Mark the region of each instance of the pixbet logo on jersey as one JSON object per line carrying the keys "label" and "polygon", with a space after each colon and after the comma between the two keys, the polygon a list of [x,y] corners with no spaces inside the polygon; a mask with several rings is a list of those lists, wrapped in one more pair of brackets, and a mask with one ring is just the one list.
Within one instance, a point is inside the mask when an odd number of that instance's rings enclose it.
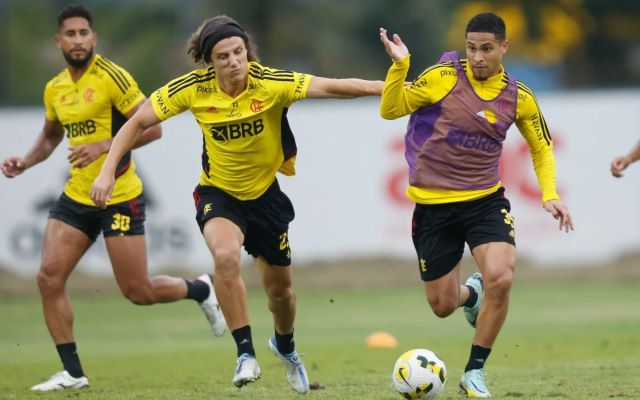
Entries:
{"label": "pixbet logo on jersey", "polygon": [[254,136],[260,134],[264,129],[264,124],[262,118],[254,121],[212,126],[209,129],[214,140],[221,142],[242,138],[249,136]]}

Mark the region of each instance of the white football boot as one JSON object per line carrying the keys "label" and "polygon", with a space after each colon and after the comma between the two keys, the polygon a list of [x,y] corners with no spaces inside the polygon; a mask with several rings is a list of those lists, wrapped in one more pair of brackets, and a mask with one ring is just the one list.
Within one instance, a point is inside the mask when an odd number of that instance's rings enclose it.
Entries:
{"label": "white football boot", "polygon": [[487,398],[492,396],[486,386],[484,377],[485,373],[483,369],[475,369],[465,372],[462,377],[459,384],[460,392],[469,398]]}
{"label": "white football boot", "polygon": [[226,322],[217,300],[211,276],[207,274],[203,274],[196,279],[203,282],[209,286],[210,290],[209,296],[203,301],[198,304],[203,311],[211,327],[212,332],[216,336],[222,336],[226,330]]}
{"label": "white football boot", "polygon": [[33,391],[49,391],[71,389],[81,389],[89,386],[88,378],[84,376],[77,378],[73,377],[65,370],[64,370],[55,374],[45,381],[30,388]]}
{"label": "white football boot", "polygon": [[277,348],[275,336],[272,336],[268,342],[269,349],[279,358],[281,359],[286,370],[287,379],[292,388],[297,392],[303,394],[310,391],[309,382],[306,370],[298,354],[295,350],[291,353],[285,355],[280,353]]}
{"label": "white football boot", "polygon": [[482,275],[479,273],[475,273],[469,277],[465,283],[467,285],[473,287],[477,294],[477,300],[475,304],[471,307],[464,307],[464,312],[465,318],[470,325],[475,328],[478,313],[483,299],[484,293]]}
{"label": "white football boot", "polygon": [[258,363],[256,359],[252,354],[244,353],[238,357],[236,367],[235,374],[233,378],[232,382],[235,386],[240,387],[260,379],[261,375],[261,371]]}

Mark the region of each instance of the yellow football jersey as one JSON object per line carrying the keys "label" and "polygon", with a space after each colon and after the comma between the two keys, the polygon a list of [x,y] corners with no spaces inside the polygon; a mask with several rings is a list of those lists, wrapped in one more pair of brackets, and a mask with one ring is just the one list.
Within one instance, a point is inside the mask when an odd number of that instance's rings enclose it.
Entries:
{"label": "yellow football jersey", "polygon": [[288,107],[294,102],[305,97],[311,79],[311,75],[265,67],[255,62],[250,62],[247,87],[238,97],[232,98],[222,91],[218,85],[214,68],[198,69],[173,80],[155,92],[151,97],[153,108],[159,119],[163,120],[189,109],[195,117],[202,131],[203,137],[202,170],[199,184],[217,187],[241,200],[257,199],[275,181],[275,174],[279,171],[287,175],[293,175],[296,147],[294,138],[287,120]]}
{"label": "yellow football jersey", "polygon": [[[78,81],[74,82],[66,68],[47,83],[44,93],[44,100],[47,119],[53,121],[57,120],[62,124],[71,147],[83,144],[101,141],[113,137],[126,120],[125,114],[145,99],[136,82],[127,71],[107,59],[96,54],[88,69]],[[81,204],[95,205],[89,196],[90,189],[106,157],[106,153],[84,168],[70,167],[70,178],[67,182],[64,191],[67,196]],[[119,163],[116,174],[116,181],[111,203],[125,202],[142,194],[142,183],[135,171],[135,165],[129,152]]]}

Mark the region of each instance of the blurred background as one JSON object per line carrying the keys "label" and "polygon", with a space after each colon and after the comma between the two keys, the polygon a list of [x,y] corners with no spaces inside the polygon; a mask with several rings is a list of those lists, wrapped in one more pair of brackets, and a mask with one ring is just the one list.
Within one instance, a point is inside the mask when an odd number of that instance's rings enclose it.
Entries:
{"label": "blurred background", "polygon": [[[387,57],[378,41],[376,28],[383,26],[402,35],[417,62],[413,68],[423,68],[441,52],[448,49],[464,50],[463,36],[466,23],[475,13],[491,10],[502,16],[507,24],[507,33],[512,45],[505,66],[534,90],[551,90],[640,87],[640,2],[633,0],[511,0],[489,1],[445,0],[268,0],[136,0],[76,1],[87,6],[94,13],[94,29],[99,35],[99,51],[127,68],[138,80],[144,91],[149,92],[173,77],[188,71],[194,67],[185,50],[188,37],[205,18],[224,13],[236,18],[255,38],[263,64],[328,76],[357,76],[369,79],[381,79],[387,70]],[[52,40],[56,30],[56,15],[68,1],[48,0],[0,0],[0,106],[40,105],[44,82],[63,67],[63,61]]]}
{"label": "blurred background", "polygon": [[[321,76],[384,79],[390,62],[378,38],[378,26],[401,35],[413,55],[409,80],[433,63],[441,52],[455,48],[464,54],[464,32],[467,21],[478,12],[492,11],[504,17],[511,46],[504,60],[506,69],[536,93],[555,142],[559,191],[574,213],[577,231],[569,235],[560,234],[554,221],[540,207],[537,184],[524,141],[514,128],[505,145],[501,174],[516,217],[520,260],[536,266],[607,267],[621,258],[634,267],[640,264],[640,206],[640,165],[633,165],[622,180],[614,180],[607,169],[612,157],[627,153],[640,136],[636,115],[640,109],[640,2],[635,0],[505,0],[501,1],[419,0],[179,0],[76,1],[92,10],[95,30],[99,36],[97,51],[130,71],[146,94],[196,67],[186,53],[186,41],[205,18],[225,13],[237,19],[254,38],[262,64]],[[405,200],[406,174],[402,140],[407,120],[385,121],[378,117],[378,98],[344,101],[307,101],[295,105],[289,115],[299,146],[298,177],[280,179],[298,214],[290,229],[296,264],[332,261],[393,259],[411,266],[410,279],[417,278],[409,224],[413,207]],[[53,0],[0,0],[0,158],[26,153],[42,125],[44,84],[66,66],[53,40],[58,12],[69,2]],[[163,139],[135,152],[148,201],[148,232],[150,266],[157,269],[188,267],[199,271],[211,269],[211,260],[193,220],[191,193],[199,172],[200,132],[188,112],[165,123]],[[15,180],[0,179],[0,207],[4,223],[0,228],[0,265],[29,277],[37,271],[42,233],[49,205],[61,192],[68,168],[62,144],[49,160]],[[81,267],[100,274],[111,274],[101,242],[81,262]]]}

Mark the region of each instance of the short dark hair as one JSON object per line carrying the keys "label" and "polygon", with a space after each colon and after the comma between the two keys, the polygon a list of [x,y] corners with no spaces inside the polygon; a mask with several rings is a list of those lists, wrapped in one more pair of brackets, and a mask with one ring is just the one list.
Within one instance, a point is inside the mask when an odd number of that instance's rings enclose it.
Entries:
{"label": "short dark hair", "polygon": [[66,5],[60,12],[57,17],[58,28],[62,27],[64,21],[70,18],[75,17],[85,18],[88,22],[90,27],[92,28],[92,16],[88,9],[83,6],[79,5]]}
{"label": "short dark hair", "polygon": [[480,32],[493,33],[496,39],[501,41],[506,38],[506,26],[503,19],[499,16],[491,12],[484,12],[476,15],[470,19],[467,25],[465,35],[470,32]]}

